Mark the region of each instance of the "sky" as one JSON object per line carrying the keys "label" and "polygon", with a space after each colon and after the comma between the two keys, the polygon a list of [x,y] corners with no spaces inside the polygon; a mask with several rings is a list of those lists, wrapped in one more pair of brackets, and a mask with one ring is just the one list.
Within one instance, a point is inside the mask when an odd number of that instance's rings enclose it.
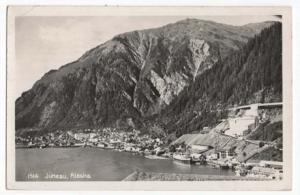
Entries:
{"label": "sky", "polygon": [[277,21],[281,18],[274,16],[130,16],[126,17],[122,16],[79,16],[75,17],[65,16],[22,16],[16,17],[15,24],[15,38],[16,70],[15,75],[18,80],[15,91],[15,99],[25,91],[31,88],[35,82],[43,76],[47,72],[52,69],[57,69],[63,65],[76,60],[87,51],[108,40],[118,34],[130,31],[158,27],[181,20],[188,18],[195,18],[223,23],[233,25],[241,25],[258,22],[269,21]]}

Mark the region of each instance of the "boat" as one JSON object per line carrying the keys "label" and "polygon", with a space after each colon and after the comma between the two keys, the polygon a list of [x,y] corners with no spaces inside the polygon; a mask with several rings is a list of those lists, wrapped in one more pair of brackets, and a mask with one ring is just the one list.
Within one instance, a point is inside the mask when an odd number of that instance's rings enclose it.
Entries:
{"label": "boat", "polygon": [[114,147],[110,145],[108,145],[104,148],[109,149],[114,149]]}
{"label": "boat", "polygon": [[193,162],[191,157],[189,156],[191,155],[185,154],[173,154],[173,159],[184,163],[191,164],[193,163],[191,162]]}
{"label": "boat", "polygon": [[217,163],[218,163],[220,168],[223,169],[228,169],[232,168],[232,164],[231,166],[229,162],[219,161],[217,161]]}
{"label": "boat", "polygon": [[98,143],[96,147],[101,148],[103,148],[104,150],[105,146],[105,145],[101,143]]}
{"label": "boat", "polygon": [[231,167],[227,164],[223,164],[225,165],[220,165],[220,168],[226,170],[226,169],[230,169]]}
{"label": "boat", "polygon": [[205,165],[207,164],[206,157],[205,155],[201,154],[191,154],[191,158],[192,162],[193,162],[198,165]]}
{"label": "boat", "polygon": [[154,155],[149,155],[145,156],[145,158],[152,159],[156,159],[163,160],[168,159],[168,158],[160,156]]}

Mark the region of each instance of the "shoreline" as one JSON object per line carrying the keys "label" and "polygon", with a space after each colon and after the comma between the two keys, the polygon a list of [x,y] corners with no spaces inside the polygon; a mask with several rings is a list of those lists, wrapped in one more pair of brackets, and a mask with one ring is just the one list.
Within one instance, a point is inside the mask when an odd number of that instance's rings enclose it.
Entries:
{"label": "shoreline", "polygon": [[265,178],[244,177],[240,176],[217,175],[209,175],[191,174],[171,173],[161,173],[151,172],[135,171],[129,175],[121,181],[232,181],[236,180],[251,181],[271,181],[271,179]]}
{"label": "shoreline", "polygon": [[[235,174],[226,170],[220,171],[210,167],[198,166],[175,163],[171,160],[163,160],[157,159],[151,160],[139,155],[135,155],[128,152],[120,152],[112,150],[107,150],[92,148],[59,148],[55,149],[17,149],[16,154],[16,177],[18,181],[87,181],[121,181],[126,177],[135,171],[139,171],[150,172],[154,171],[159,173],[160,172],[196,174],[211,174],[213,175],[224,174],[232,175]],[[89,179],[74,179],[70,177],[70,173],[81,173],[90,174],[91,178]],[[48,173],[58,175],[58,180],[56,177],[50,178],[44,178]],[[66,174],[68,177],[64,178]],[[84,167],[89,167],[88,169]]]}
{"label": "shoreline", "polygon": [[[267,170],[271,173],[267,174],[262,173],[258,174],[257,171],[251,172],[247,171],[247,173],[245,176],[243,170],[246,170],[241,167],[235,171],[236,167],[230,166],[223,167],[216,162],[212,163],[207,162],[207,166],[218,169],[230,169],[237,174],[235,176],[231,175],[232,176],[224,175],[204,175],[197,173],[198,174],[190,173],[186,174],[176,173],[175,172],[171,173],[149,172],[145,172],[137,170],[132,173],[122,180],[120,181],[205,181],[209,180],[213,181],[218,180],[249,180],[253,181],[270,180],[266,177],[273,177],[271,179],[280,178],[280,171],[275,172],[275,170]],[[138,155],[146,159],[153,160],[171,160],[176,162],[176,159],[170,157],[166,157],[154,155],[146,155],[146,154],[134,151],[120,151],[116,149],[109,148],[95,147],[87,146],[89,147],[73,146],[53,146],[55,147],[36,148],[20,147],[16,147],[16,149],[38,149],[40,150],[50,148],[59,148],[63,149],[78,148],[97,148],[101,150],[104,150],[125,153],[129,153],[132,155]],[[180,163],[185,164],[184,162],[180,161]],[[246,176],[248,173],[250,177]],[[257,177],[260,175],[260,178]],[[201,166],[200,164],[197,166]],[[191,165],[191,163],[188,164]]]}

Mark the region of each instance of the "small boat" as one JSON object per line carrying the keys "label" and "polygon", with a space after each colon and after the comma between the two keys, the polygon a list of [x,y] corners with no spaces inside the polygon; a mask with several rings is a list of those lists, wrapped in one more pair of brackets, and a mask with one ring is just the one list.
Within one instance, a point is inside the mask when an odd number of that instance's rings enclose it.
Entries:
{"label": "small boat", "polygon": [[225,170],[230,168],[229,165],[220,165],[220,168]]}
{"label": "small boat", "polygon": [[191,164],[193,163],[191,162],[193,162],[191,157],[189,155],[185,154],[173,154],[173,159],[184,163]]}
{"label": "small boat", "polygon": [[229,166],[231,165],[227,162],[219,161],[219,165],[221,169],[228,169],[232,167],[233,166]]}
{"label": "small boat", "polygon": [[168,159],[168,158],[160,156],[154,155],[149,155],[145,156],[145,158],[152,159],[158,159],[163,160]]}
{"label": "small boat", "polygon": [[108,145],[104,148],[107,149],[114,149],[114,147],[110,145]]}
{"label": "small boat", "polygon": [[104,149],[105,147],[105,145],[103,144],[98,144],[96,147]]}

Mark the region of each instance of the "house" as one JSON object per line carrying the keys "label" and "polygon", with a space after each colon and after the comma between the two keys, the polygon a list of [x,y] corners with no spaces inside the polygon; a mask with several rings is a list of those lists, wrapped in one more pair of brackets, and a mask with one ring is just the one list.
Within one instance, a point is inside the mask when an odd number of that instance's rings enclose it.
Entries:
{"label": "house", "polygon": [[88,141],[94,143],[98,142],[98,138],[94,138],[96,137],[92,138],[89,138]]}
{"label": "house", "polygon": [[210,132],[211,129],[208,127],[203,127],[202,131],[200,131],[201,134],[205,134]]}
{"label": "house", "polygon": [[90,138],[90,135],[85,133],[75,133],[74,136],[75,139],[78,140],[85,140]]}
{"label": "house", "polygon": [[226,159],[231,158],[235,156],[235,148],[233,147],[229,148],[231,147],[223,147],[222,149],[218,149],[214,152],[217,154],[218,158],[219,159]]}
{"label": "house", "polygon": [[217,160],[218,158],[218,154],[214,153],[210,154],[207,156],[208,161],[209,160]]}

